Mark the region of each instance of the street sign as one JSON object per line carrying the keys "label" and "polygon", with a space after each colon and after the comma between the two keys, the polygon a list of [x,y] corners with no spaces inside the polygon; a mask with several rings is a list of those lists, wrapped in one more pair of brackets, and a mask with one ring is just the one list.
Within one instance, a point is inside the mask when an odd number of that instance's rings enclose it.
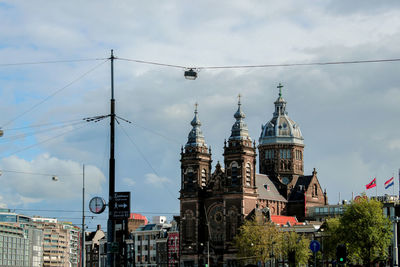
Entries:
{"label": "street sign", "polygon": [[310,243],[310,247],[309,245],[310,250],[314,253],[318,252],[320,249],[320,243],[316,240],[312,240]]}
{"label": "street sign", "polygon": [[121,219],[125,219],[130,217],[130,192],[115,192],[114,197],[114,209],[113,218],[118,220]]}

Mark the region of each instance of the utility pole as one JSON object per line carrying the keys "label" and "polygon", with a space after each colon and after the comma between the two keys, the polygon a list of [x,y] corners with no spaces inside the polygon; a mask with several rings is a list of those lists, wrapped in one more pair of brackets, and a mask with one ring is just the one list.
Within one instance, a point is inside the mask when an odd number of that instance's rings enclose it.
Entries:
{"label": "utility pole", "polygon": [[81,262],[82,260],[81,266],[84,267],[86,266],[85,261],[85,220],[85,165],[83,165],[82,182],[82,244],[81,251],[82,249],[81,255],[82,253]]}
{"label": "utility pole", "polygon": [[114,154],[115,132],[115,110],[114,87],[114,59],[113,50],[111,50],[111,54],[110,58],[111,64],[111,86],[110,117],[110,148],[109,171],[109,199],[108,204],[109,214],[107,226],[107,266],[111,267],[115,267],[115,258],[114,251],[111,250],[111,248],[114,244],[116,239],[115,230],[115,222],[113,217],[114,213],[114,205],[115,183],[115,158]]}

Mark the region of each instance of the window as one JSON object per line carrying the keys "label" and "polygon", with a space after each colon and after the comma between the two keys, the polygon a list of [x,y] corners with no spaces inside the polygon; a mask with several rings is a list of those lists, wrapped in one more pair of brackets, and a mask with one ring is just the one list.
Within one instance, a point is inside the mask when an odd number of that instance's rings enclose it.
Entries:
{"label": "window", "polygon": [[204,188],[206,185],[206,179],[207,175],[206,174],[206,170],[204,169],[202,169],[201,178],[201,184]]}
{"label": "window", "polygon": [[317,184],[314,184],[313,187],[313,192],[312,196],[314,197],[318,197],[318,188]]}
{"label": "window", "polygon": [[247,186],[251,186],[251,167],[250,163],[247,163],[246,166],[246,184]]}
{"label": "window", "polygon": [[280,149],[280,158],[283,159],[290,159],[291,157],[291,150],[289,149]]}
{"label": "window", "polygon": [[273,159],[274,157],[274,150],[266,150],[265,153],[265,158],[268,159]]}
{"label": "window", "polygon": [[238,164],[235,162],[234,161],[231,165],[231,173],[232,185],[237,185],[239,184],[238,179]]}

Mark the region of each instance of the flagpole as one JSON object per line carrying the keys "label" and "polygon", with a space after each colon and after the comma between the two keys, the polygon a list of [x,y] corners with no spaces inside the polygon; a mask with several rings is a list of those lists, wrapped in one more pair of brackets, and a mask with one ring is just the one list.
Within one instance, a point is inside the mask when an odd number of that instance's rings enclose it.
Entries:
{"label": "flagpole", "polygon": [[394,171],[392,174],[393,180],[394,185],[393,183],[392,193],[394,197],[395,196],[394,193],[395,184],[394,177]]}
{"label": "flagpole", "polygon": [[[375,186],[376,190],[376,200],[377,198],[377,190],[378,186],[377,185],[378,183],[376,181],[376,188]],[[376,180],[376,177],[375,178]]]}

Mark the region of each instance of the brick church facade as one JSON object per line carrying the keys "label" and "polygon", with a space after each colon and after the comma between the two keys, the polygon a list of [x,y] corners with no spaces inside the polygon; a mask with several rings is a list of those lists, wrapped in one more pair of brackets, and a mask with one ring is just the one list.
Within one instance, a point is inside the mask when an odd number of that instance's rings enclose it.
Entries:
{"label": "brick church facade", "polygon": [[[203,266],[208,260],[208,250],[210,255],[211,266],[237,266],[236,251],[233,243],[233,239],[239,227],[250,213],[257,208],[267,208],[271,215],[285,215],[296,216],[299,221],[304,220],[306,208],[315,205],[327,204],[326,192],[322,191],[315,169],[311,175],[305,176],[303,171],[304,165],[303,159],[304,141],[299,126],[289,118],[286,109],[286,103],[281,94],[282,85],[279,85],[279,98],[274,102],[275,108],[272,119],[262,126],[258,147],[249,135],[239,97],[238,108],[234,116],[236,120],[233,125],[229,139],[224,142],[224,162],[222,167],[218,161],[213,172],[211,152],[206,143],[200,127],[201,125],[196,106],[194,118],[191,122],[192,128],[189,134],[187,143],[181,150],[181,174],[180,211],[181,225],[180,229],[181,251],[181,266]],[[256,173],[257,149],[258,153],[260,174]]]}

